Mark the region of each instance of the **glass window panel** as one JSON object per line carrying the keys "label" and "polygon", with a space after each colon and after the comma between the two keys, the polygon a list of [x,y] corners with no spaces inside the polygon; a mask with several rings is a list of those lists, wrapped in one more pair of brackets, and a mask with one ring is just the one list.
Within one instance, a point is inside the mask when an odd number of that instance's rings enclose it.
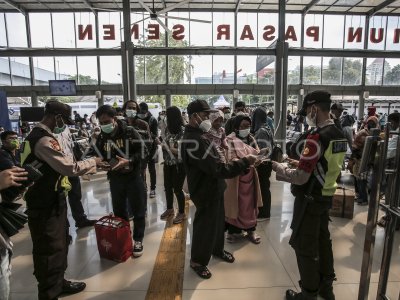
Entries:
{"label": "glass window panel", "polygon": [[95,22],[95,18],[93,13],[85,12],[75,13],[76,31],[76,40],[77,48],[96,48],[96,37]]}
{"label": "glass window panel", "polygon": [[300,81],[300,57],[298,56],[290,56],[288,59],[288,84],[298,84]]}
{"label": "glass window panel", "polygon": [[50,13],[29,13],[30,23],[30,27],[32,47],[48,47],[52,48],[53,47],[51,27],[51,20]]}
{"label": "glass window panel", "polygon": [[400,85],[400,59],[385,59],[384,78],[384,85]]}
{"label": "glass window panel", "polygon": [[386,33],[385,31],[386,29],[387,16],[375,16],[370,19],[370,25],[369,23],[370,28],[368,44],[368,49],[380,50],[384,50]]}
{"label": "glass window panel", "polygon": [[157,55],[149,55],[145,57],[145,84],[162,84],[166,83],[166,58],[165,56]]}
{"label": "glass window panel", "polygon": [[304,26],[304,45],[305,47],[314,48],[321,48],[322,46],[323,21],[323,15],[309,14],[308,13],[305,17]]}
{"label": "glass window panel", "polygon": [[193,71],[191,83],[200,84],[211,84],[212,82],[212,56],[203,56],[193,55],[191,63],[193,67]]}
{"label": "glass window panel", "polygon": [[[146,15],[141,12],[136,12],[138,13],[131,13],[131,23],[132,21],[131,30],[136,24],[137,26],[137,33],[138,34],[134,33],[131,35],[132,41],[135,44],[139,44],[143,45],[144,28],[143,19],[148,16]],[[123,37],[123,31],[121,34],[122,34]]]}
{"label": "glass window panel", "polygon": [[9,47],[27,47],[27,36],[26,32],[25,19],[24,15],[23,15],[19,13],[6,13],[7,31],[8,35]]}
{"label": "glass window panel", "polygon": [[[141,96],[138,96],[138,102],[155,103],[160,103],[164,108],[165,106],[165,95],[145,95]],[[159,116],[154,116],[157,117]]]}
{"label": "glass window panel", "polygon": [[257,14],[255,13],[238,13],[237,18],[237,46],[242,47],[257,47],[258,42]]}
{"label": "glass window panel", "polygon": [[258,16],[258,47],[267,47],[273,43],[276,39],[278,34],[278,14],[274,13],[259,13]]}
{"label": "glass window panel", "polygon": [[96,57],[95,57],[78,57],[78,84],[83,85],[99,84],[98,83],[97,59]]}
{"label": "glass window panel", "polygon": [[34,57],[33,60],[34,67],[35,81],[35,85],[48,85],[48,80],[54,80],[55,78],[54,65],[54,61],[53,57]]}
{"label": "glass window panel", "polygon": [[400,18],[399,16],[397,17],[388,17],[387,31],[386,44],[386,50],[400,50]]}
{"label": "glass window panel", "polygon": [[169,63],[168,67],[169,79],[169,83],[174,84],[179,84],[190,83],[191,81],[191,57],[189,56],[169,56]]}
{"label": "glass window panel", "polygon": [[240,84],[256,84],[257,82],[257,74],[256,68],[257,60],[257,56],[237,56],[237,83]]}
{"label": "glass window panel", "polygon": [[98,14],[99,18],[99,24],[100,48],[106,48],[121,47],[121,27],[124,27],[121,24],[121,17],[120,19],[121,14],[118,12],[106,12]]}
{"label": "glass window panel", "polygon": [[171,12],[167,14],[169,18],[167,19],[168,23],[168,27],[172,34],[168,34],[168,39],[169,47],[188,47],[190,39],[189,21],[184,20],[172,19],[172,17],[183,18],[189,18],[189,12]]}
{"label": "glass window panel", "polygon": [[335,84],[336,85],[340,85],[341,81],[342,71],[342,58],[336,57],[323,57],[322,81],[322,84],[331,85]]}
{"label": "glass window panel", "polygon": [[303,60],[303,83],[306,84],[321,84],[321,57],[304,57]]}
{"label": "glass window panel", "polygon": [[[235,32],[234,25],[235,27],[234,20],[234,13],[226,12],[218,12],[213,14],[214,27],[213,32],[213,46],[234,46],[234,30]],[[205,32],[203,28],[201,33],[203,36]]]}
{"label": "glass window panel", "polygon": [[5,47],[7,47],[6,32],[5,26],[5,22],[4,13],[0,13],[0,46]]}
{"label": "glass window panel", "polygon": [[352,15],[347,15],[345,21],[346,22],[345,29],[345,49],[363,49],[364,47],[364,41],[366,33],[365,32],[365,16],[357,15],[358,16]]}
{"label": "glass window panel", "polygon": [[344,58],[343,65],[343,85],[360,85],[361,83],[363,60],[362,58]]}
{"label": "glass window panel", "polygon": [[286,14],[286,40],[289,44],[290,47],[300,47],[301,45],[301,15],[299,14]]}
{"label": "glass window panel", "polygon": [[182,110],[180,111],[186,110],[187,107],[191,99],[189,95],[172,95],[171,98],[173,107],[174,106],[176,106]]}
{"label": "glass window panel", "polygon": [[105,57],[100,57],[100,65],[102,84],[118,84],[122,83],[122,74],[121,57],[117,56],[103,56]]}
{"label": "glass window panel", "polygon": [[366,84],[369,85],[381,85],[382,83],[383,66],[384,60],[383,58],[368,58],[367,60],[366,75]]}
{"label": "glass window panel", "polygon": [[[144,33],[145,46],[148,47],[164,47],[165,45],[165,29],[156,21],[149,19],[145,20],[144,21],[144,27],[145,35]],[[160,18],[161,21],[165,22],[165,18]]]}
{"label": "glass window panel", "polygon": [[324,15],[324,37],[323,35],[324,40],[323,47],[326,48],[338,48],[343,49],[344,29],[344,15]]}
{"label": "glass window panel", "polygon": [[4,57],[0,57],[0,86],[4,85],[9,86],[11,85],[10,77],[10,73],[9,58]]}
{"label": "glass window panel", "polygon": [[27,57],[10,57],[11,67],[12,82],[13,86],[24,86],[31,85],[30,79],[30,75],[29,60]]}
{"label": "glass window panel", "polygon": [[258,83],[261,84],[274,84],[275,78],[275,60],[276,60],[275,56],[260,56],[258,57],[257,66],[257,73]]}
{"label": "glass window panel", "polygon": [[58,47],[63,48],[75,48],[75,40],[74,17],[74,13],[53,13],[52,18],[53,16],[53,24],[54,46],[56,48]]}
{"label": "glass window panel", "polygon": [[135,75],[136,83],[139,84],[144,84],[145,65],[145,56],[141,55],[137,55],[136,57],[135,55]]}
{"label": "glass window panel", "polygon": [[[190,21],[190,42],[191,46],[212,46],[212,39],[213,23],[203,23]],[[212,14],[208,12],[190,12],[190,18],[202,20],[207,20],[212,21]]]}
{"label": "glass window panel", "polygon": [[75,81],[77,77],[76,58],[77,57],[55,57],[56,78],[57,79],[61,80],[62,79],[75,79]]}
{"label": "glass window panel", "polygon": [[233,56],[223,55],[213,56],[213,83],[216,84],[233,84],[234,82],[233,70],[234,62],[234,58]]}

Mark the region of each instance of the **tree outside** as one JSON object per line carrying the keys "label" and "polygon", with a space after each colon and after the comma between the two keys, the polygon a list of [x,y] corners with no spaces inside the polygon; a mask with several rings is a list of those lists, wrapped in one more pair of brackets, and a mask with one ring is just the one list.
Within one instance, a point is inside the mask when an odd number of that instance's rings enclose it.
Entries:
{"label": "tree outside", "polygon": [[384,81],[384,84],[389,85],[400,85],[400,64],[399,64],[395,66],[392,69],[386,73]]}

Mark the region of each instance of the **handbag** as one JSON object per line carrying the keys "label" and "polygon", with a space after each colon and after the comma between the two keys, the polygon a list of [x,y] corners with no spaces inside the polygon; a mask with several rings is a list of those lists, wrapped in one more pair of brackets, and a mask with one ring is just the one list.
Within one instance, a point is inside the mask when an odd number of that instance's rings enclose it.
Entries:
{"label": "handbag", "polygon": [[112,215],[105,216],[98,220],[94,226],[95,228],[98,249],[100,257],[103,258],[118,262],[123,262],[132,256],[133,247],[131,231],[129,222],[121,218],[115,216],[111,214]]}

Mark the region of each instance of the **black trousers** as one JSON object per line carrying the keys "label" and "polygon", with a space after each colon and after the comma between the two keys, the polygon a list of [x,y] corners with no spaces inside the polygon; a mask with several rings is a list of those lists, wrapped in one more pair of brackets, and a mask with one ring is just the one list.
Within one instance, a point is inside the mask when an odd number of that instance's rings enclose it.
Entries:
{"label": "black trousers", "polygon": [[68,177],[69,181],[71,184],[71,189],[69,193],[68,194],[68,200],[70,207],[73,219],[74,219],[76,223],[86,219],[87,217],[84,212],[84,209],[81,200],[82,200],[82,196],[80,178],[76,176],[77,177]]}
{"label": "black trousers", "polygon": [[223,195],[215,195],[215,199],[208,201],[207,199],[208,206],[196,206],[196,210],[193,223],[192,243],[191,254],[191,261],[203,265],[208,265],[211,255],[221,255],[224,249],[224,231],[225,223],[224,200]]}
{"label": "black trousers", "polygon": [[142,170],[142,175],[145,186],[147,186],[146,179],[146,170],[148,166],[150,177],[150,188],[151,190],[155,190],[156,186],[156,175],[155,162],[157,147],[151,151],[151,152],[147,158],[147,159],[142,160],[141,166]]}
{"label": "black trousers", "polygon": [[[317,293],[320,286],[321,278],[335,278],[333,262],[332,243],[331,244],[330,233],[328,228],[329,220],[329,214],[328,216],[329,206],[325,203],[319,203],[313,202],[308,203],[298,229],[296,237],[292,238],[293,242],[292,245],[295,251],[301,280],[301,287],[308,292],[313,293]],[[304,201],[304,197],[296,197],[295,201]],[[300,206],[295,204],[295,209]]]}
{"label": "black trousers", "polygon": [[257,168],[257,171],[259,179],[259,183],[261,191],[263,206],[258,208],[259,210],[258,217],[261,218],[269,218],[271,213],[271,201],[270,182],[270,178],[272,171],[272,164],[270,163],[262,163],[264,164],[260,164]]}
{"label": "black trousers", "polygon": [[129,221],[128,206],[128,202],[132,210],[134,218],[133,223],[134,224],[133,237],[134,241],[142,241],[144,236],[145,226],[145,199],[146,197],[142,178],[139,174],[131,173],[133,174],[114,175],[109,177],[113,209],[115,215],[128,221]]}
{"label": "black trousers", "polygon": [[184,194],[182,190],[184,181],[186,176],[183,164],[171,165],[171,166],[164,164],[164,185],[167,205],[167,209],[172,209],[173,205],[174,193],[178,203],[179,213],[184,213],[185,205],[185,198]]}
{"label": "black trousers", "polygon": [[33,246],[32,255],[33,253],[34,274],[38,282],[38,300],[48,300],[56,298],[62,291],[63,280],[65,271],[67,267],[67,258],[68,250],[67,237],[68,233],[67,222],[67,207],[65,197],[60,196],[57,200],[59,204],[49,209],[34,210],[28,209],[28,225],[30,230]]}

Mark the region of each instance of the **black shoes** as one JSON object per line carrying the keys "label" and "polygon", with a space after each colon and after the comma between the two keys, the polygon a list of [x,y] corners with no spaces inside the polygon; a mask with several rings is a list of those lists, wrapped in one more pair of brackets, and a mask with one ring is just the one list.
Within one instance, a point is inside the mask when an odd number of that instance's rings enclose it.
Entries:
{"label": "black shoes", "polygon": [[98,220],[83,219],[83,220],[76,222],[76,227],[79,228],[89,227],[94,226],[97,221]]}
{"label": "black shoes", "polygon": [[60,294],[74,294],[78,293],[82,291],[86,288],[86,284],[83,282],[74,282],[68,281],[64,279],[62,289],[62,293]]}
{"label": "black shoes", "polygon": [[286,291],[286,300],[317,300],[317,296],[312,295],[308,295],[308,294],[302,292],[298,293],[293,290],[290,289]]}

